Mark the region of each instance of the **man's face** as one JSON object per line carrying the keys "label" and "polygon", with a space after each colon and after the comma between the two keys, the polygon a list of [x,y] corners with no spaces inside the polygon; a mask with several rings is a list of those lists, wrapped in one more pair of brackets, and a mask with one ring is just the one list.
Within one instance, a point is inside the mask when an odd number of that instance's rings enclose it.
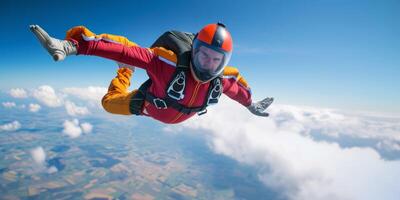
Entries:
{"label": "man's face", "polygon": [[195,58],[200,65],[199,67],[205,71],[215,72],[220,65],[223,60],[223,54],[204,46],[200,46],[198,51],[195,55]]}

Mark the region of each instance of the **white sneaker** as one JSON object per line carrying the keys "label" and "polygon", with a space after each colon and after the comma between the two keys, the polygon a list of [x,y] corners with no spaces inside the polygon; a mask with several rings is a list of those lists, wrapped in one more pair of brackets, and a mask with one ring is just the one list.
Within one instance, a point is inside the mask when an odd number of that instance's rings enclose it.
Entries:
{"label": "white sneaker", "polygon": [[49,36],[49,34],[45,31],[38,25],[30,25],[30,29],[35,35],[44,48],[48,51],[55,61],[59,61],[64,60],[66,56],[71,55],[76,55],[77,53],[77,49],[75,45],[71,42],[66,40],[60,40]]}

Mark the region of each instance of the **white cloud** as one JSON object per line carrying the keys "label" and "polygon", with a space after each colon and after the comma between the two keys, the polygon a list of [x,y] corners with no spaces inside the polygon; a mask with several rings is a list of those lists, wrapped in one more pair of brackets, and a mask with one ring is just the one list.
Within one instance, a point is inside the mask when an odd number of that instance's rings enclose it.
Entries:
{"label": "white cloud", "polygon": [[58,170],[55,166],[51,166],[47,169],[47,173],[51,174],[54,173],[58,172]]}
{"label": "white cloud", "polygon": [[72,102],[70,101],[66,101],[65,103],[65,107],[68,114],[72,116],[82,115],[86,115],[89,114],[89,110],[85,107],[81,107],[77,106]]}
{"label": "white cloud", "polygon": [[15,102],[2,102],[2,105],[6,108],[11,108],[16,107],[16,106]]}
{"label": "white cloud", "polygon": [[9,92],[12,97],[17,98],[26,98],[28,97],[27,93],[24,89],[20,88],[13,88],[15,89],[11,89],[10,92]]}
{"label": "white cloud", "polygon": [[80,124],[78,119],[74,119],[70,121],[69,120],[65,120],[63,126],[64,126],[63,133],[67,135],[72,138],[76,138],[80,136],[83,133],[89,133],[92,131],[93,127],[90,123],[84,123]]}
{"label": "white cloud", "polygon": [[84,133],[86,134],[91,132],[93,128],[93,126],[89,123],[83,123],[80,125],[83,132]]}
{"label": "white cloud", "polygon": [[46,157],[46,156],[45,152],[41,146],[37,147],[31,150],[31,155],[36,164],[41,165],[43,165],[45,161]]}
{"label": "white cloud", "polygon": [[29,111],[32,112],[38,112],[41,108],[42,107],[38,104],[31,104],[33,103],[29,104]]}
{"label": "white cloud", "polygon": [[33,91],[33,97],[37,99],[40,102],[47,106],[52,107],[58,107],[62,105],[63,103],[63,99],[61,96],[61,95],[56,94],[55,90],[50,86],[46,85],[43,85]]}
{"label": "white cloud", "polygon": [[377,148],[382,149],[388,151],[400,151],[400,143],[398,142],[388,140],[384,140],[377,143]]}
{"label": "white cloud", "polygon": [[400,194],[398,187],[400,183],[400,161],[384,161],[374,149],[365,147],[341,148],[337,143],[322,141],[318,142],[313,139],[311,133],[316,131],[334,137],[338,137],[344,134],[359,138],[371,138],[390,141],[399,141],[399,124],[397,120],[379,120],[366,117],[345,115],[335,110],[278,105],[274,104],[270,109],[271,117],[265,118],[254,116],[243,107],[235,102],[222,98],[222,103],[209,109],[207,115],[192,119],[176,127],[178,129],[183,127],[185,132],[189,129],[201,130],[209,139],[211,148],[217,153],[225,155],[244,163],[255,166],[258,170],[260,180],[268,186],[282,192],[288,199],[397,199]]}
{"label": "white cloud", "polygon": [[75,87],[68,88],[64,88],[62,91],[67,94],[70,95],[74,96],[83,100],[95,102],[101,102],[102,97],[106,94],[107,90],[107,88],[101,87],[90,86],[86,88],[73,88]]}
{"label": "white cloud", "polygon": [[21,124],[17,121],[13,121],[13,122],[1,125],[0,126],[0,131],[15,131],[21,128]]}
{"label": "white cloud", "polygon": [[44,150],[41,146],[38,146],[30,151],[30,153],[34,162],[38,168],[35,169],[37,170],[33,171],[37,173],[40,172],[46,172],[50,174],[58,172],[58,170],[55,166],[51,166],[47,168],[46,167],[46,154]]}
{"label": "white cloud", "polygon": [[65,120],[63,125],[64,127],[63,133],[67,135],[72,138],[76,138],[80,136],[82,133],[82,131],[80,127],[79,126],[79,121],[76,119],[75,119],[71,121],[67,120]]}

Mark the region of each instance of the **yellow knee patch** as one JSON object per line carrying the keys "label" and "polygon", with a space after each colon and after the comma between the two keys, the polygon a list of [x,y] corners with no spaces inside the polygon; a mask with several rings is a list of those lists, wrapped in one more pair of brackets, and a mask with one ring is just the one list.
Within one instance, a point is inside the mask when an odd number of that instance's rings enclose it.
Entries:
{"label": "yellow knee patch", "polygon": [[104,39],[102,40],[110,41],[128,46],[138,46],[137,44],[129,40],[125,37],[116,35],[108,34],[103,34],[97,35],[84,26],[77,26],[68,30],[66,34],[66,39],[70,39],[79,40],[83,39],[88,40],[99,40]]}

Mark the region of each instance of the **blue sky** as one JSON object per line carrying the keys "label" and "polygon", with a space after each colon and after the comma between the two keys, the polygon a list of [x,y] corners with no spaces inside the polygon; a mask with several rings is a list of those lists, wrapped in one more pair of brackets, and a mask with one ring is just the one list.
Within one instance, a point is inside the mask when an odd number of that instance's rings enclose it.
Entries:
{"label": "blue sky", "polygon": [[[207,176],[219,182],[213,186],[225,186],[220,178],[241,176],[237,179],[226,179],[228,184],[222,189],[241,199],[242,182],[252,186],[251,194],[260,195],[266,190],[285,199],[398,199],[400,175],[400,78],[400,23],[400,1],[333,1],[329,0],[311,1],[276,1],[201,1],[195,2],[179,1],[171,2],[129,1],[114,3],[98,1],[70,1],[66,2],[36,1],[0,1],[0,8],[0,133],[0,147],[8,159],[0,160],[0,179],[4,180],[12,169],[17,172],[15,182],[5,182],[6,186],[15,188],[6,192],[27,191],[26,186],[41,186],[40,182],[25,182],[17,177],[46,177],[52,181],[64,181],[64,173],[73,171],[58,169],[50,175],[45,166],[40,172],[31,172],[34,165],[39,164],[30,150],[37,147],[42,150],[47,162],[60,157],[66,161],[66,168],[71,167],[81,159],[94,159],[82,149],[65,154],[51,152],[58,145],[88,145],[110,143],[96,150],[125,147],[118,142],[134,147],[139,151],[153,149],[152,153],[179,155],[190,161],[182,172],[186,173],[183,181],[196,181],[202,187],[208,183]],[[54,62],[28,29],[29,24],[39,24],[55,37],[63,38],[66,30],[73,26],[84,25],[96,33],[109,33],[123,35],[143,46],[149,46],[164,30],[175,29],[195,32],[206,24],[221,21],[227,25],[234,39],[234,53],[230,64],[238,68],[251,85],[255,100],[268,96],[275,96],[276,102],[268,109],[271,117],[263,118],[252,115],[246,108],[222,96],[220,104],[211,107],[206,115],[198,116],[178,125],[166,125],[146,117],[127,117],[106,113],[99,103],[117,67],[115,62],[92,56],[73,56],[60,63]],[[132,90],[147,78],[142,70],[136,70]],[[141,169],[147,166],[137,161],[148,159],[148,154],[139,155],[129,160]],[[206,174],[206,180],[193,179],[193,174],[188,169]],[[139,184],[153,184],[140,176]],[[92,166],[82,165],[79,169],[94,170]],[[97,185],[107,189],[108,180]],[[211,187],[212,192],[221,192],[220,188]],[[163,171],[159,166],[151,172]],[[84,186],[92,180],[83,179]],[[129,168],[131,173],[136,173],[136,168]],[[129,189],[125,182],[117,182]],[[22,160],[16,159],[22,152]],[[344,110],[328,109],[324,107],[337,108]],[[358,114],[352,111],[367,111]],[[374,112],[385,112],[381,116]]]}
{"label": "blue sky", "polygon": [[[227,25],[234,39],[234,53],[230,64],[239,68],[252,87],[255,100],[267,96],[275,96],[277,103],[369,111],[400,113],[400,56],[400,24],[400,1],[327,1],[314,1],[197,1],[193,2],[181,1],[166,1],[162,2],[148,1],[123,1],[116,3],[93,1],[31,1],[2,1],[0,8],[0,22],[3,27],[0,32],[0,90],[7,91],[12,88],[32,88],[46,84],[56,88],[73,87],[100,86],[106,87],[115,73],[116,66],[113,61],[92,57],[74,56],[61,63],[55,63],[40,46],[28,29],[29,24],[39,24],[53,36],[64,37],[66,30],[73,26],[84,25],[96,33],[109,33],[123,35],[143,46],[149,46],[164,30],[173,29],[195,32],[205,24],[221,21]],[[133,83],[133,88],[145,79],[145,72],[138,72]]]}

